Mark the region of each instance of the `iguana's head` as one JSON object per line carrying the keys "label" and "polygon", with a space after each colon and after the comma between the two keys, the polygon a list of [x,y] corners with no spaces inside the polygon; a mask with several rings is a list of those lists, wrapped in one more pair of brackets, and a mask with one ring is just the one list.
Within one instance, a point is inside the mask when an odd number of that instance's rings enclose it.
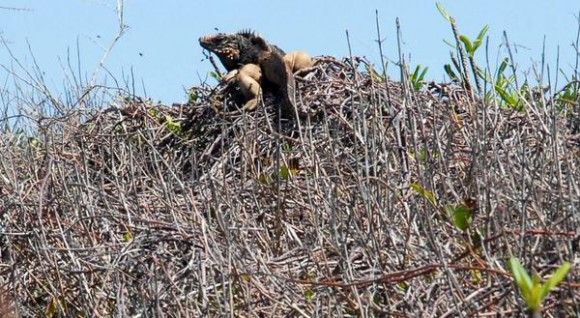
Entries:
{"label": "iguana's head", "polygon": [[257,52],[264,50],[268,50],[269,46],[263,38],[250,31],[243,31],[233,34],[225,34],[221,33],[217,34],[204,36],[199,39],[200,45],[205,49],[216,54],[226,69],[229,71],[239,67],[240,64],[255,63]]}
{"label": "iguana's head", "polygon": [[228,71],[236,68],[239,62],[240,52],[240,41],[237,35],[233,34],[223,34],[219,34],[209,35],[201,37],[199,40],[200,45],[205,49],[216,54]]}

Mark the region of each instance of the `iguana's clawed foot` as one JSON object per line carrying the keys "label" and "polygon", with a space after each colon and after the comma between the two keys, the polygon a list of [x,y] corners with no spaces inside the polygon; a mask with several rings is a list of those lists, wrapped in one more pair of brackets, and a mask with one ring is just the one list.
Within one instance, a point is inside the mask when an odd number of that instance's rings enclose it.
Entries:
{"label": "iguana's clawed foot", "polygon": [[234,80],[237,80],[237,77],[239,73],[239,69],[235,69],[222,76],[221,81],[225,83],[228,83]]}

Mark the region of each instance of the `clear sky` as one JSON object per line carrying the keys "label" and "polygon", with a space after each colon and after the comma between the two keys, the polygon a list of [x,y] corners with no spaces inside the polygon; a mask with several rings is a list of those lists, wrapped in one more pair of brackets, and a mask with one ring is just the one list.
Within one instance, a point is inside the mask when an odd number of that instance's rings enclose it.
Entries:
{"label": "clear sky", "polygon": [[[110,53],[104,64],[110,73],[107,83],[113,86],[112,75],[124,86],[123,81],[133,72],[137,85],[137,94],[144,95],[143,82],[148,97],[168,104],[186,101],[185,89],[204,80],[212,67],[204,57],[198,42],[200,36],[218,31],[229,33],[248,28],[254,29],[285,50],[304,50],[313,55],[329,55],[341,58],[348,56],[347,29],[349,34],[353,55],[364,56],[378,64],[379,60],[375,15],[378,9],[385,57],[391,61],[397,59],[395,18],[399,17],[402,29],[404,54],[411,59],[411,65],[421,64],[430,68],[426,78],[440,81],[444,79],[443,64],[448,63],[450,47],[443,41],[453,39],[450,27],[437,10],[434,1],[343,0],[243,1],[226,0],[206,1],[184,0],[125,0],[124,22],[129,28]],[[67,57],[69,53],[76,73],[78,58],[82,75],[89,79],[118,30],[118,22],[115,10],[116,0],[0,0],[0,32],[12,52],[30,71],[33,67],[33,56],[50,88],[58,92],[63,90],[67,69]],[[572,74],[576,56],[572,44],[576,41],[580,0],[513,0],[463,1],[441,0],[448,12],[455,17],[462,33],[473,39],[484,25],[490,25],[490,61],[507,54],[501,45],[505,29],[511,42],[517,45],[516,59],[521,71],[529,69],[533,61],[541,61],[543,40],[546,36],[546,61],[555,69],[557,48],[560,47],[560,66],[566,74]],[[5,47],[0,47],[0,64],[11,68],[14,64]],[[5,70],[0,69],[0,79],[4,84],[11,81]],[[485,61],[485,55],[481,52],[478,57],[481,64]],[[23,8],[27,11],[8,10],[7,7]]]}

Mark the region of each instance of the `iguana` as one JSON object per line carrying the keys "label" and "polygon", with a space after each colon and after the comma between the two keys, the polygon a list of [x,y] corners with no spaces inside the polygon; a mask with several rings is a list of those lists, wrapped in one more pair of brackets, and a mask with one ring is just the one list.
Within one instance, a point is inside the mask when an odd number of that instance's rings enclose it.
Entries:
{"label": "iguana", "polygon": [[235,80],[247,101],[241,109],[246,110],[253,110],[258,104],[262,88],[266,90],[271,90],[283,99],[282,111],[287,115],[294,109],[295,101],[295,85],[293,72],[307,68],[313,65],[312,61],[307,53],[299,51],[288,54],[275,45],[270,44],[262,37],[250,31],[243,31],[233,34],[219,34],[204,36],[199,39],[200,45],[205,49],[216,54],[228,72],[222,80],[227,81]]}

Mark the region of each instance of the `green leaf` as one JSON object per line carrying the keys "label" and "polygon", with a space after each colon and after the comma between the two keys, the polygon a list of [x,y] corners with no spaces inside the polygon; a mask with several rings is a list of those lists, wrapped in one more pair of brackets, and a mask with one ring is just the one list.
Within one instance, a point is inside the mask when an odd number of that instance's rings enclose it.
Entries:
{"label": "green leaf", "polygon": [[498,86],[497,88],[496,86],[496,91],[497,91],[504,102],[509,105],[514,107],[517,105],[517,101],[514,97],[509,94],[502,88]]}
{"label": "green leaf", "polygon": [[210,77],[211,77],[217,80],[217,81],[221,81],[221,79],[217,72],[211,71],[209,73]]}
{"label": "green leaf", "polygon": [[316,294],[313,290],[309,289],[307,289],[304,294],[307,301],[310,302],[314,299],[314,297]]}
{"label": "green leaf", "polygon": [[419,185],[415,183],[410,183],[410,187],[416,191],[418,193],[424,198],[428,200],[434,205],[436,205],[436,201],[435,197],[432,192],[429,191],[424,189]]}
{"label": "green leaf", "polygon": [[33,148],[38,149],[40,146],[40,140],[38,138],[34,137],[29,137],[28,140],[28,144]]}
{"label": "green leaf", "polygon": [[443,6],[443,5],[438,2],[436,2],[436,6],[439,11],[444,18],[449,22],[451,23],[452,21],[452,19],[449,14],[448,14]]}
{"label": "green leaf", "polygon": [[398,282],[397,287],[400,289],[404,291],[407,291],[409,287],[407,283],[403,281],[399,283]]}
{"label": "green leaf", "polygon": [[240,275],[241,280],[246,282],[250,282],[251,280],[251,278],[249,274],[245,273],[244,273]]}
{"label": "green leaf", "polygon": [[58,300],[54,297],[52,297],[50,302],[47,307],[45,313],[46,316],[51,318],[56,316],[57,312],[57,306],[58,306],[57,302]]}
{"label": "green leaf", "polygon": [[181,123],[179,122],[175,122],[171,116],[167,115],[165,115],[165,120],[167,129],[171,132],[173,133],[177,133],[181,132]]}
{"label": "green leaf", "polygon": [[503,73],[509,64],[509,59],[507,58],[503,58],[505,59],[501,62],[497,73],[498,75]]}
{"label": "green leaf", "polygon": [[471,272],[470,270],[471,279],[474,284],[484,283],[483,282],[483,276],[481,272],[482,271],[476,270],[472,270]]}
{"label": "green leaf", "polygon": [[488,31],[489,30],[489,26],[487,25],[485,25],[480,32],[477,37],[473,44],[474,48],[474,52],[475,51],[480,47],[483,42],[483,39],[485,35]]}
{"label": "green leaf", "polygon": [[423,81],[425,76],[428,69],[428,67],[424,68],[426,69],[421,70],[421,65],[417,65],[413,73],[411,74],[410,75],[410,79],[412,86],[415,91],[417,91],[421,89],[423,85]]}
{"label": "green leaf", "polygon": [[453,223],[459,230],[464,231],[472,224],[472,212],[469,208],[462,204],[457,205],[448,205],[444,207],[446,214],[452,219]]}
{"label": "green leaf", "polygon": [[474,50],[473,51],[473,46],[471,42],[468,37],[464,35],[460,35],[459,39],[464,45],[466,49],[466,50],[470,56],[473,56]]}
{"label": "green leaf", "polygon": [[425,67],[421,73],[419,77],[420,80],[423,81],[426,75],[429,68],[427,67]]}
{"label": "green leaf", "polygon": [[284,142],[282,145],[282,151],[287,152],[291,152],[292,150],[292,145],[288,142]]}
{"label": "green leaf", "polygon": [[419,74],[421,67],[420,65],[417,65],[412,75],[412,77],[417,78]]}
{"label": "green leaf", "polygon": [[517,286],[520,291],[521,295],[528,295],[533,289],[533,285],[532,280],[529,275],[520,263],[518,259],[512,256],[509,261],[509,267],[511,271]]}
{"label": "green leaf", "polygon": [[261,184],[266,185],[272,184],[274,182],[274,178],[268,174],[264,173],[261,173],[258,178],[258,180]]}
{"label": "green leaf", "polygon": [[542,291],[541,289],[540,299],[542,300],[548,295],[550,291],[560,283],[566,276],[571,267],[571,265],[569,262],[565,262],[557,269],[543,286]]}
{"label": "green leaf", "polygon": [[422,147],[420,150],[418,155],[417,158],[418,161],[423,164],[427,164],[427,156],[428,156],[426,147]]}
{"label": "green leaf", "polygon": [[188,104],[195,104],[195,102],[199,99],[200,95],[197,89],[195,88],[190,88],[188,91]]}
{"label": "green leaf", "polygon": [[371,76],[372,80],[378,83],[382,83],[386,80],[375,70],[375,68],[370,65],[366,64],[365,67],[370,76]]}
{"label": "green leaf", "polygon": [[444,67],[444,69],[447,74],[451,80],[451,81],[456,82],[460,81],[458,77],[452,69],[450,64],[445,64]]}
{"label": "green leaf", "polygon": [[490,74],[487,73],[487,71],[481,68],[477,67],[476,71],[479,77],[485,81],[489,83],[492,80]]}
{"label": "green leaf", "polygon": [[458,70],[461,75],[461,67],[458,60],[457,59],[452,53],[450,53],[451,59],[454,66],[456,70]]}
{"label": "green leaf", "polygon": [[529,310],[533,312],[537,312],[541,309],[542,303],[542,299],[540,298],[542,286],[540,277],[537,274],[533,276],[533,286],[532,291],[525,296],[524,300],[525,300]]}
{"label": "green leaf", "polygon": [[280,175],[281,179],[286,180],[288,180],[290,177],[290,172],[289,168],[285,165],[282,165],[280,168]]}
{"label": "green leaf", "polygon": [[148,111],[149,115],[156,119],[160,119],[158,118],[158,114],[157,110],[152,108],[153,109],[151,109]]}

